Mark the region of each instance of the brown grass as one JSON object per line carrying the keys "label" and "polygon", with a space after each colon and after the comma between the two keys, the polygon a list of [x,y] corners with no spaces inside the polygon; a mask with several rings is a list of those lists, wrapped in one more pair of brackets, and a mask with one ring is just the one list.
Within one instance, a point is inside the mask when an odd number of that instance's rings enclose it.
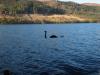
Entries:
{"label": "brown grass", "polygon": [[91,22],[91,19],[82,18],[78,16],[74,15],[65,15],[67,14],[63,15],[47,15],[33,14],[24,14],[22,15],[11,16],[5,15],[7,16],[2,15],[1,14],[0,19],[13,20],[16,22],[20,22],[18,23],[22,22],[35,23],[66,23],[79,22]]}

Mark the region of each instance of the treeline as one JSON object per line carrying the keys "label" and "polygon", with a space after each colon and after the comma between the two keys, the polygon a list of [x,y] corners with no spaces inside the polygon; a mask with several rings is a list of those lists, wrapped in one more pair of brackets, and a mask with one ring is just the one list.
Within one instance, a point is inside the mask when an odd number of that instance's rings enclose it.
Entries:
{"label": "treeline", "polygon": [[65,12],[63,9],[55,7],[50,6],[42,2],[36,1],[12,1],[11,3],[7,4],[6,3],[8,2],[3,1],[5,2],[0,2],[1,3],[0,6],[0,13],[3,14],[10,15],[23,14],[42,14],[46,15],[53,14],[64,14]]}

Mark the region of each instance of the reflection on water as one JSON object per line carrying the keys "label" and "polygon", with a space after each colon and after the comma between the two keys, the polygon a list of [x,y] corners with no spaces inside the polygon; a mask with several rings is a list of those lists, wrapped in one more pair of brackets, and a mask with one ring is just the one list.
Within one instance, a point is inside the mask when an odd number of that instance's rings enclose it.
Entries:
{"label": "reflection on water", "polygon": [[[0,28],[0,75],[2,75],[4,70],[10,70],[12,74],[13,75],[99,75],[100,65],[100,28],[99,24],[95,24],[89,23],[91,24],[77,24],[59,25],[20,25],[16,26],[10,25],[1,25]],[[48,38],[53,34],[57,36],[58,36],[58,38]],[[47,30],[47,39],[45,39],[45,35],[44,31]],[[63,36],[64,37],[59,37],[61,36]]]}

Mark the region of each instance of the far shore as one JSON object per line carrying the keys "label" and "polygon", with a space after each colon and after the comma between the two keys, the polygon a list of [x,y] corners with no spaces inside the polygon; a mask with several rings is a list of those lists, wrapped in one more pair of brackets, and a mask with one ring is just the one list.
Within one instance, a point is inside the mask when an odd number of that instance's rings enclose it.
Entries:
{"label": "far shore", "polygon": [[67,15],[69,14],[59,15],[56,14],[52,15],[47,15],[33,14],[23,14],[21,15],[13,15],[15,16],[7,15],[0,15],[0,24],[53,24],[68,23],[100,23],[98,20],[94,20],[92,19],[79,16],[75,15]]}

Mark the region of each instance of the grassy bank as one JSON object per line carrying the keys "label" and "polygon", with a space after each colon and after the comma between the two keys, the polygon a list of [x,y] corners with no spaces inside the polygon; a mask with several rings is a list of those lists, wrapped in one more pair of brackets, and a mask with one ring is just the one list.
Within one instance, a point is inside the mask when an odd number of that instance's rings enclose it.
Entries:
{"label": "grassy bank", "polygon": [[99,22],[97,20],[86,18],[80,17],[82,16],[72,15],[65,15],[67,14],[63,15],[46,15],[32,14],[24,14],[22,15],[17,15],[13,16],[3,15],[0,16],[0,23],[3,24],[29,24],[27,23],[32,24],[32,23],[35,24],[39,24],[54,23],[80,23],[95,22]]}

